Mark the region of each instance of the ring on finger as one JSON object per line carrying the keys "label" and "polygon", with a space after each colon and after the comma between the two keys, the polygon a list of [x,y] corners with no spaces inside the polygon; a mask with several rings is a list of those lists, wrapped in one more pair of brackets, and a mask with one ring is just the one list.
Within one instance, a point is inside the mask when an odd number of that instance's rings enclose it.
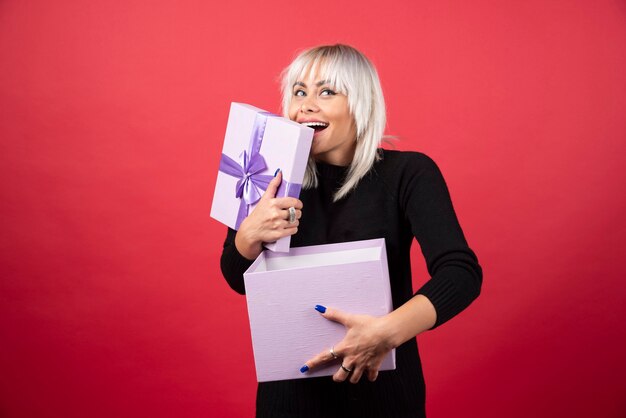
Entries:
{"label": "ring on finger", "polygon": [[335,360],[339,358],[339,356],[337,354],[334,350],[334,346],[332,346],[329,351],[331,355]]}
{"label": "ring on finger", "polygon": [[292,224],[296,222],[296,211],[295,207],[292,206],[288,208],[288,216],[289,214],[288,220],[290,224]]}
{"label": "ring on finger", "polygon": [[342,362],[341,367],[341,369],[345,371],[347,373],[351,373],[352,371],[352,369],[347,368]]}

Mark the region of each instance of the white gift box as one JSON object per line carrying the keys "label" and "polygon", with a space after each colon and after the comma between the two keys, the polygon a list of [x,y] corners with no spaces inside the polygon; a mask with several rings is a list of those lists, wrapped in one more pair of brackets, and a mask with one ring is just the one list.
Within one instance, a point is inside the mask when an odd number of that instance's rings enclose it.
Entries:
{"label": "white gift box", "polygon": [[[342,364],[337,360],[303,374],[299,370],[307,360],[341,341],[345,335],[345,326],[327,319],[314,309],[316,304],[338,309],[350,313],[382,316],[393,310],[384,238],[361,241],[295,248],[286,253],[275,253],[264,251],[244,274],[247,301],[257,378],[259,382],[333,375]],[[391,350],[384,360],[380,370],[395,369],[395,350]]]}
{"label": "white gift box", "polygon": [[[314,130],[283,117],[276,116],[250,105],[232,102],[229,116],[211,210],[211,217],[234,229],[238,229],[241,222],[254,208],[277,169],[282,170],[282,182],[276,197],[299,197],[300,190],[309,156]],[[283,252],[289,251],[290,237],[284,237],[274,243],[264,245],[271,250]]]}

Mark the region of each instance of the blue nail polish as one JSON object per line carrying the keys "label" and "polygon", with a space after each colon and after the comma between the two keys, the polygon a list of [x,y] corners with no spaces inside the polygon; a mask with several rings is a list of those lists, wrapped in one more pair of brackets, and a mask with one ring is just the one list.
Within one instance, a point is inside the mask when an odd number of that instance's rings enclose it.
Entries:
{"label": "blue nail polish", "polygon": [[314,309],[321,313],[322,313],[322,314],[326,312],[326,307],[321,305],[316,305]]}
{"label": "blue nail polish", "polygon": [[306,365],[305,365],[300,368],[300,372],[303,373],[307,372],[309,369],[310,368]]}
{"label": "blue nail polish", "polygon": [[275,178],[280,171],[281,171],[279,167],[275,172],[274,175]]}

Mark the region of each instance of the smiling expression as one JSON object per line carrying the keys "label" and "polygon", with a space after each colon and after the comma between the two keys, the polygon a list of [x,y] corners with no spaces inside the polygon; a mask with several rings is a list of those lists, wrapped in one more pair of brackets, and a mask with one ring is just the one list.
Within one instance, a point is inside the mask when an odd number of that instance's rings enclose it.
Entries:
{"label": "smiling expression", "polygon": [[356,145],[356,125],[349,109],[348,99],[346,95],[338,92],[326,80],[320,80],[317,75],[308,75],[303,79],[296,81],[292,88],[292,96],[288,114],[290,119],[315,129],[311,153],[314,159],[334,165],[345,166],[349,165],[353,158]]}

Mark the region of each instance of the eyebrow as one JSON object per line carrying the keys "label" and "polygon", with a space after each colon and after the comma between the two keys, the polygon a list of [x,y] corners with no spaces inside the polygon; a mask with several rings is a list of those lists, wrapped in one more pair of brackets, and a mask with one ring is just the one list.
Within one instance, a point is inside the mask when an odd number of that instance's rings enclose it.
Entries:
{"label": "eyebrow", "polygon": [[[318,87],[319,87],[325,84],[330,84],[330,80],[321,80],[314,84]],[[306,89],[307,85],[303,82],[299,81],[296,81],[292,87],[299,86],[305,87]]]}

